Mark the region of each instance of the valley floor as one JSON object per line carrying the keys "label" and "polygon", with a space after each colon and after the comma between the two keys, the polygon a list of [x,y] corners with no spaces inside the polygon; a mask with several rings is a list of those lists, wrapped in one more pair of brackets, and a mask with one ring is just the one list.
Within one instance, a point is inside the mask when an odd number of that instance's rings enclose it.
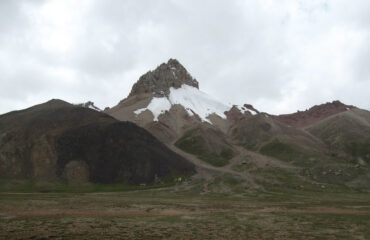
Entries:
{"label": "valley floor", "polygon": [[317,193],[313,192],[291,193],[272,193],[260,192],[228,195],[224,194],[201,194],[193,190],[177,192],[175,187],[169,188],[109,193],[0,193],[0,239],[370,239],[370,194],[360,193]]}

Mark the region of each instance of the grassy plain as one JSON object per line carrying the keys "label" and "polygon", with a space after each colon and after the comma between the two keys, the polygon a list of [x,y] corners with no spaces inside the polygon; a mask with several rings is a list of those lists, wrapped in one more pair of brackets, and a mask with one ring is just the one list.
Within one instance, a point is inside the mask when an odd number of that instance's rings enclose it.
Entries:
{"label": "grassy plain", "polygon": [[370,194],[357,192],[337,192],[290,190],[237,192],[225,194],[220,193],[204,192],[204,185],[201,181],[188,184],[179,184],[174,186],[154,189],[107,192],[88,192],[84,193],[62,192],[57,193],[23,192],[0,192],[0,239],[306,239],[357,239],[361,240],[370,239]]}

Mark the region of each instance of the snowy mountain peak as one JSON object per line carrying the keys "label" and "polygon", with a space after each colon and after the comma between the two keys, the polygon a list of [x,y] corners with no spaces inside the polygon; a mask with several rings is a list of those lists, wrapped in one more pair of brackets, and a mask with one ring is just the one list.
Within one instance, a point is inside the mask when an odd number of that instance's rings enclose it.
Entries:
{"label": "snowy mountain peak", "polygon": [[168,96],[170,92],[170,88],[178,89],[184,84],[195,88],[199,88],[198,81],[192,77],[184,67],[180,64],[178,60],[174,59],[169,59],[167,63],[163,63],[159,66],[153,71],[148,72],[139,78],[139,79],[134,85],[131,91],[129,96],[139,95],[144,94],[151,94],[156,97],[161,97]]}
{"label": "snowy mountain peak", "polygon": [[212,98],[212,97],[196,88],[185,84],[178,88],[171,87],[168,96],[158,97],[154,97],[146,108],[138,109],[134,113],[138,115],[143,112],[147,110],[151,111],[154,117],[154,121],[158,121],[158,117],[165,112],[170,110],[172,106],[177,104],[182,106],[187,112],[189,116],[193,116],[196,114],[202,121],[211,123],[208,116],[212,114],[216,114],[222,118],[226,118],[225,112],[229,110],[231,106],[226,105]]}

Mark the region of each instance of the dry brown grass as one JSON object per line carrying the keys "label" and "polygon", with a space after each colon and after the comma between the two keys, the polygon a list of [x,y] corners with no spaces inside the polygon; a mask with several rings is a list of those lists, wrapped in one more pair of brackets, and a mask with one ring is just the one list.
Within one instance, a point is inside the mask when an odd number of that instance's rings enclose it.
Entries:
{"label": "dry brown grass", "polygon": [[211,195],[201,196],[195,193],[180,193],[172,191],[174,189],[164,189],[121,193],[91,193],[87,194],[51,193],[18,194],[12,193],[0,193],[0,239],[370,239],[370,206],[368,194],[354,194],[320,195],[310,194],[299,196],[261,193],[256,195],[234,196]]}

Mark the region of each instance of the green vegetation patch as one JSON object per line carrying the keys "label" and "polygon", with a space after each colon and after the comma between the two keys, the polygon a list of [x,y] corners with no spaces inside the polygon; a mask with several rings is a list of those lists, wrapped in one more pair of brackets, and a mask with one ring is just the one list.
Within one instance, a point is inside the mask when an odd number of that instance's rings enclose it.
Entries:
{"label": "green vegetation patch", "polygon": [[346,152],[356,158],[360,157],[361,158],[368,163],[370,163],[370,139],[365,140],[367,141],[361,142],[352,142],[348,144],[346,148]]}
{"label": "green vegetation patch", "polygon": [[253,168],[254,166],[255,168],[255,164],[254,164],[250,162],[251,163],[239,164],[235,164],[231,166],[231,169],[234,171],[240,172],[244,172]]}
{"label": "green vegetation patch", "polygon": [[260,153],[277,158],[283,160],[287,161],[291,161],[301,157],[302,154],[297,150],[292,145],[280,142],[278,139],[276,139],[266,144],[260,149]]}
{"label": "green vegetation patch", "polygon": [[253,151],[254,149],[255,151],[257,147],[257,143],[256,142],[248,141],[246,142],[242,145],[245,149]]}
{"label": "green vegetation patch", "polygon": [[192,154],[196,156],[200,159],[214,166],[219,167],[227,165],[229,161],[234,155],[233,151],[229,148],[225,147],[218,153],[209,151],[205,146],[204,141],[202,137],[192,135],[193,131],[190,131],[177,141],[176,140],[175,146],[184,151],[188,153]]}
{"label": "green vegetation patch", "polygon": [[327,193],[342,192],[348,192],[353,191],[344,185],[335,184],[331,184],[327,182],[323,183],[314,182],[302,175],[306,175],[308,174],[297,175],[297,173],[281,168],[275,167],[269,167],[267,168],[259,168],[250,172],[260,177],[255,181],[264,187],[264,189],[270,192],[281,193],[287,194],[287,197],[289,194],[304,193],[309,193],[313,194],[325,192]]}
{"label": "green vegetation patch", "polygon": [[139,185],[130,185],[126,183],[103,184],[83,183],[70,183],[63,181],[52,181],[48,182],[31,180],[22,179],[16,180],[0,179],[0,192],[19,192],[30,193],[34,192],[45,193],[61,192],[80,193],[105,192],[122,192],[136,190],[142,190],[160,188],[172,186],[180,182],[180,180],[183,181],[187,178],[187,176],[183,176],[173,180],[163,181],[157,184]]}

